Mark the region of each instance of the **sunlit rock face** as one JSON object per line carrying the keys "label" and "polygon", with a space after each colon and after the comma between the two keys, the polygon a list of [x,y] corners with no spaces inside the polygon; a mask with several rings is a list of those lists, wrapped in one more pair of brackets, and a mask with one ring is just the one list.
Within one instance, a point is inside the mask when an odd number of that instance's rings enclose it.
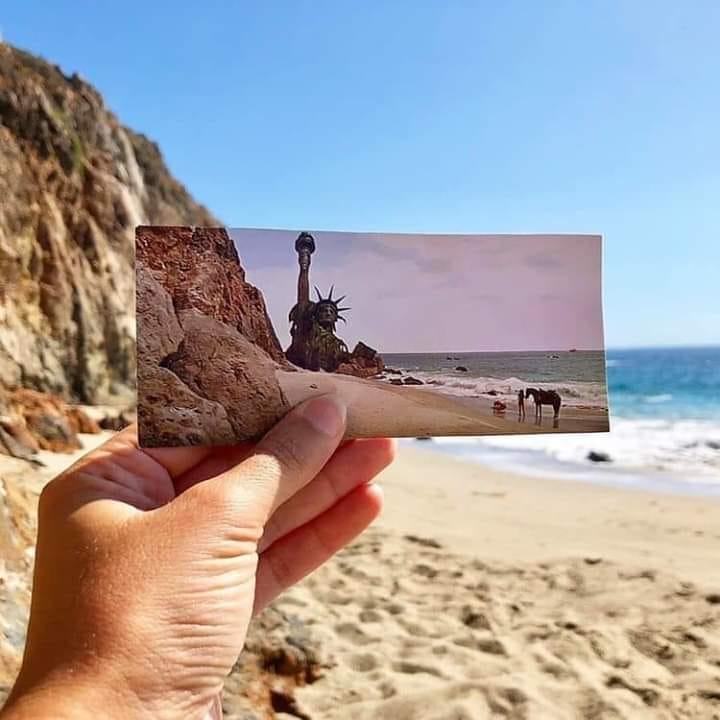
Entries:
{"label": "sunlit rock face", "polygon": [[0,385],[50,391],[70,399],[97,402],[132,389],[135,381],[134,228],[139,224],[218,225],[217,221],[169,173],[156,144],[123,126],[105,106],[100,94],[77,75],[66,76],[57,66],[0,42]]}
{"label": "sunlit rock face", "polygon": [[268,315],[262,293],[247,281],[235,247],[225,228],[157,227],[138,227],[137,238],[137,308],[142,330],[137,344],[139,404],[138,409],[140,441],[146,446],[225,444],[260,436],[287,411],[288,405],[276,378],[276,370],[289,368]]}

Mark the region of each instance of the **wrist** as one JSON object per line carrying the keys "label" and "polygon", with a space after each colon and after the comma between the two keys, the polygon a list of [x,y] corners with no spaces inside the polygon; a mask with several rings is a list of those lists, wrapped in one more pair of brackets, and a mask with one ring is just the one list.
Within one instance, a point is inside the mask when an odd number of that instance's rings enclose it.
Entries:
{"label": "wrist", "polygon": [[118,691],[116,686],[108,679],[92,678],[75,675],[65,678],[48,678],[36,684],[24,685],[21,676],[9,696],[6,704],[0,711],[0,720],[26,720],[31,717],[35,720],[96,720],[99,716],[106,720],[116,720],[148,717],[143,711],[137,698],[133,698]]}

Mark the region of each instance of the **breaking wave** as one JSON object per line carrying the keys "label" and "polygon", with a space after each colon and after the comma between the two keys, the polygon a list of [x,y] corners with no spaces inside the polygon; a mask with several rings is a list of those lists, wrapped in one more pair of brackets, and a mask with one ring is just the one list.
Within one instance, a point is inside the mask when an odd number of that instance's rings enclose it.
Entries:
{"label": "breaking wave", "polygon": [[[686,483],[699,484],[720,488],[720,422],[704,420],[629,419],[614,417],[611,420],[612,432],[599,434],[491,436],[480,438],[436,438],[435,443],[448,451],[492,465],[502,465],[519,471],[557,476],[566,474],[574,478],[583,470],[606,479],[629,472],[635,480],[641,479],[638,471],[671,474],[678,486]],[[591,451],[604,454],[610,462],[594,463],[587,458]]]}
{"label": "breaking wave", "polygon": [[533,382],[517,377],[510,377],[501,379],[488,377],[463,377],[456,374],[415,370],[404,371],[404,376],[411,375],[436,390],[450,395],[470,397],[495,396],[505,401],[516,401],[518,391],[530,387],[558,392],[566,405],[607,406],[605,384],[592,382],[569,382],[559,383]]}

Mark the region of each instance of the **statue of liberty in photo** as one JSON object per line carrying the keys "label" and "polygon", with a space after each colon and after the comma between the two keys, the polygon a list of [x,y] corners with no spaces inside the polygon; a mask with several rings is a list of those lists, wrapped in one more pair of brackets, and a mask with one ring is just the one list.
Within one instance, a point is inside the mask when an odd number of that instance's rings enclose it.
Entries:
{"label": "statue of liberty in photo", "polygon": [[338,320],[346,322],[342,314],[351,308],[340,306],[345,297],[333,298],[334,286],[331,287],[327,297],[323,297],[318,288],[315,287],[317,298],[314,302],[310,297],[309,269],[311,262],[311,256],[315,251],[315,241],[311,233],[301,232],[295,242],[295,249],[297,253],[300,270],[298,279],[297,302],[289,314],[292,342],[286,352],[288,360],[298,366],[310,370],[322,370],[333,372],[350,360],[350,354],[344,341],[335,335]]}

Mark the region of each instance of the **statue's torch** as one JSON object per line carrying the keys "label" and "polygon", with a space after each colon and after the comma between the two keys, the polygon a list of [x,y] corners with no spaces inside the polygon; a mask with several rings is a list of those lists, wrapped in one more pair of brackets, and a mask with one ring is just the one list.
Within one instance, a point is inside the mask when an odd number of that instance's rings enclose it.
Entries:
{"label": "statue's torch", "polygon": [[311,256],[315,249],[315,242],[313,236],[307,232],[301,232],[298,236],[295,242],[295,249],[298,255],[298,259],[300,270],[298,281],[298,293],[297,302],[300,305],[310,302],[309,270],[311,262]]}

